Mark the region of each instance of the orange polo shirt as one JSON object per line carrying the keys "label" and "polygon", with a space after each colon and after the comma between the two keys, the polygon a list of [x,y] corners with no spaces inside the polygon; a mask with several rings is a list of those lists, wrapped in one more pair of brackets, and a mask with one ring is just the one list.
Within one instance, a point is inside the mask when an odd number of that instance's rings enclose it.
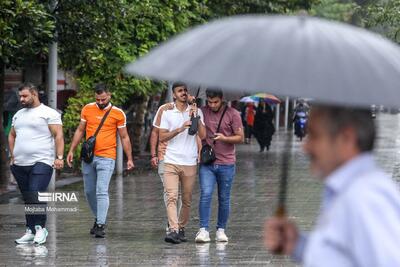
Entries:
{"label": "orange polo shirt", "polygon": [[[95,156],[97,156],[109,158],[116,159],[116,140],[117,128],[121,128],[126,127],[126,117],[124,112],[120,109],[112,105],[112,109],[105,121],[96,138],[95,150],[94,151]],[[86,122],[86,140],[91,136],[93,136],[103,117],[112,104],[109,104],[106,108],[102,110],[98,107],[96,103],[90,103],[85,106],[84,107],[81,112],[81,120]]]}

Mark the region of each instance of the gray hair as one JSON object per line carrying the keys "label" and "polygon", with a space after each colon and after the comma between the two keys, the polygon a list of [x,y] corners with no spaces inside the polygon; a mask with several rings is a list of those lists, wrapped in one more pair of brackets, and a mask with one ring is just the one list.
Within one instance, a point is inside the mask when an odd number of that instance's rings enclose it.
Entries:
{"label": "gray hair", "polygon": [[324,105],[317,105],[312,107],[313,113],[315,113],[319,116],[323,116],[329,132],[332,137],[337,136],[341,130],[347,127],[351,127],[355,130],[357,138],[357,145],[361,152],[372,151],[374,147],[374,143],[376,135],[376,129],[374,121],[371,114],[371,110],[366,108],[357,108],[343,107]]}

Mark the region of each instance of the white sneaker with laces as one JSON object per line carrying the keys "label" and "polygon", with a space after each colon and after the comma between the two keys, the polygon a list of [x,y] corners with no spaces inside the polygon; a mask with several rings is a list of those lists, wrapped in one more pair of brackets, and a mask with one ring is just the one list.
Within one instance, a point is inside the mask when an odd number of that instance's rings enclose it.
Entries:
{"label": "white sneaker with laces", "polygon": [[198,243],[203,243],[210,242],[210,238],[209,233],[205,228],[200,228],[197,234],[196,235],[195,242]]}
{"label": "white sneaker with laces", "polygon": [[34,240],[33,240],[35,244],[40,244],[38,245],[45,243],[46,241],[47,235],[48,237],[48,232],[46,228],[43,228],[39,225],[35,225],[36,235],[35,233]]}
{"label": "white sneaker with laces", "polygon": [[224,229],[220,228],[219,228],[216,233],[216,241],[219,242],[228,242],[228,238],[225,233]]}
{"label": "white sneaker with laces", "polygon": [[28,244],[33,243],[34,239],[35,236],[33,235],[31,230],[28,228],[27,227],[25,234],[20,238],[15,240],[16,243],[19,244]]}

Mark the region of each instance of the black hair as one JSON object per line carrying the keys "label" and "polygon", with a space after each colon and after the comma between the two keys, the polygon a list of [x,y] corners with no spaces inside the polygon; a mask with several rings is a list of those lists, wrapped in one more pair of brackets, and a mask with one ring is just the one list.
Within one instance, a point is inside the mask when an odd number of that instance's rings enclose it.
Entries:
{"label": "black hair", "polygon": [[213,98],[218,97],[222,99],[223,97],[223,93],[221,89],[217,88],[207,88],[206,92],[206,96],[209,98]]}
{"label": "black hair", "polygon": [[357,136],[357,145],[361,152],[372,151],[374,147],[374,144],[376,136],[376,129],[374,121],[371,114],[371,110],[366,108],[357,108],[343,107],[333,106],[319,105],[317,106],[313,106],[312,110],[318,114],[318,116],[323,116],[327,125],[327,128],[331,136],[337,136],[341,130],[347,127],[351,127],[354,128]]}
{"label": "black hair", "polygon": [[172,86],[172,92],[175,92],[175,88],[179,87],[183,87],[187,88],[187,85],[185,83],[181,82],[174,82]]}
{"label": "black hair", "polygon": [[110,92],[107,86],[103,83],[100,83],[96,85],[95,88],[95,93],[99,95],[100,94],[105,93],[103,92],[108,93]]}
{"label": "black hair", "polygon": [[33,83],[27,82],[22,84],[18,87],[18,91],[23,91],[21,90],[28,89],[32,94],[32,92],[36,92],[38,95],[39,91],[38,93],[38,89]]}

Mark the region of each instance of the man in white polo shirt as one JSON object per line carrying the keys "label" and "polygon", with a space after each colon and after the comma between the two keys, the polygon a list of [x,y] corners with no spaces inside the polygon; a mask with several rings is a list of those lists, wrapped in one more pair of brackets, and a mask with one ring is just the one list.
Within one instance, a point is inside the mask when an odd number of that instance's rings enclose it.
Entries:
{"label": "man in white polo shirt", "polygon": [[[192,197],[192,192],[197,172],[197,165],[198,153],[197,138],[205,139],[206,130],[204,124],[203,115],[200,109],[197,109],[195,104],[189,105],[188,100],[188,93],[186,85],[181,83],[174,83],[172,90],[176,101],[173,109],[164,111],[161,120],[159,135],[160,142],[168,142],[164,160],[164,189],[167,194],[167,214],[170,227],[170,232],[165,236],[165,241],[176,244],[186,241],[184,228],[188,224]],[[188,129],[192,123],[190,118],[192,114],[201,118],[197,122],[198,130],[196,134],[190,135]],[[179,186],[181,186],[182,198],[182,206],[178,220],[177,209],[177,202]]]}

